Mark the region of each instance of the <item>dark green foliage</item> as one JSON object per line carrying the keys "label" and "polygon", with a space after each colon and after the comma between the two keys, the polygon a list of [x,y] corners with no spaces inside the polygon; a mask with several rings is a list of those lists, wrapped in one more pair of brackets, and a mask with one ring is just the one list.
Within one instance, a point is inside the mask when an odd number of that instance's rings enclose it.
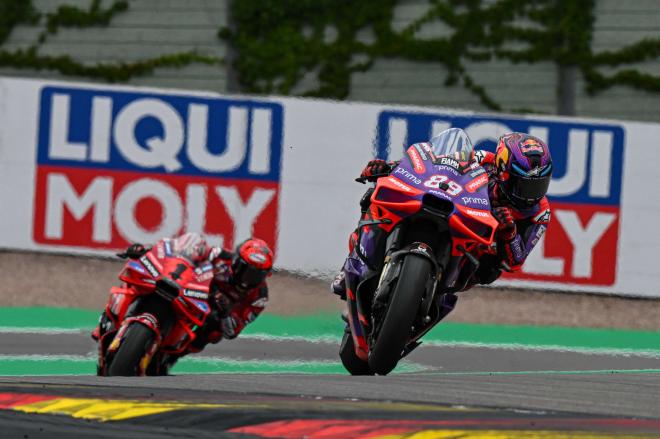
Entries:
{"label": "dark green foliage", "polygon": [[[55,71],[63,75],[100,79],[110,82],[125,82],[134,77],[151,74],[158,67],[181,67],[195,63],[217,64],[222,61],[213,57],[203,56],[191,51],[176,53],[129,63],[112,63],[84,64],[69,56],[47,56],[39,54],[39,45],[43,44],[48,36],[56,33],[61,28],[107,26],[115,15],[128,10],[129,5],[127,1],[116,1],[107,9],[101,9],[101,0],[91,0],[89,9],[85,10],[67,5],[62,5],[54,12],[46,15],[46,30],[40,35],[38,43],[25,50],[8,51],[0,49],[0,66],[27,69]],[[4,43],[14,27],[21,23],[35,23],[39,21],[40,16],[34,9],[31,0],[0,0],[0,46]]]}
{"label": "dark green foliage", "polygon": [[15,26],[20,23],[34,23],[39,20],[39,16],[34,9],[30,0],[0,0],[0,45],[2,45],[6,40]]}
{"label": "dark green foliage", "polygon": [[0,51],[0,66],[40,70],[49,70],[56,71],[66,76],[76,76],[100,79],[110,82],[124,82],[136,76],[142,76],[152,73],[156,67],[180,67],[194,63],[214,64],[218,62],[215,58],[207,57],[191,52],[178,53],[130,63],[103,63],[88,65],[78,62],[69,56],[49,56],[39,55],[35,47],[25,50],[18,50],[14,52]]}
{"label": "dark green foliage", "polygon": [[[393,29],[392,18],[399,0],[261,0],[241,1],[234,0],[231,6],[234,28],[220,30],[219,37],[234,46],[237,54],[234,65],[243,89],[248,92],[290,94],[306,73],[315,74],[319,87],[304,91],[303,95],[343,99],[349,94],[352,72],[369,70],[376,59],[391,58],[442,64],[447,70],[446,78],[438,78],[438,86],[460,85],[473,92],[488,109],[500,110],[501,106],[492,99],[485,88],[475,82],[466,66],[466,61],[484,62],[499,59],[526,64],[549,62],[559,66],[577,66],[583,73],[588,91],[593,93],[615,85],[625,85],[649,91],[659,91],[660,77],[626,69],[608,77],[598,72],[597,68],[654,59],[660,56],[660,39],[644,40],[617,51],[594,54],[591,45],[593,29],[595,0],[500,0],[486,3],[481,0],[432,0],[427,12],[402,29]],[[425,26],[439,21],[452,31],[446,36],[420,38],[417,32]],[[329,39],[323,36],[332,28],[337,37]]]}
{"label": "dark green foliage", "polygon": [[[402,0],[235,0],[231,3],[232,29],[222,28],[217,35],[233,46],[236,54],[233,66],[244,92],[291,94],[306,75],[314,76],[319,86],[296,93],[301,95],[343,99],[350,94],[352,73],[368,71],[376,60],[391,58],[444,65],[447,74],[438,78],[438,87],[459,85],[471,91],[488,109],[502,109],[483,86],[475,82],[467,66],[467,62],[486,62],[499,59],[521,64],[552,63],[558,66],[576,66],[582,73],[587,91],[594,94],[619,84],[651,92],[660,92],[660,76],[644,73],[628,67],[611,74],[602,73],[599,68],[621,66],[660,58],[660,38],[645,39],[618,50],[594,53],[592,47],[595,0],[498,0],[486,3],[482,0],[431,0],[425,14],[401,29],[393,28],[393,13]],[[34,8],[31,0],[0,0],[0,65],[18,68],[56,71],[62,74],[101,79],[112,82],[122,82],[139,75],[149,75],[156,67],[188,65],[194,63],[218,64],[222,60],[185,52],[129,63],[84,64],[69,56],[52,57],[39,54],[39,45],[61,28],[107,26],[116,15],[129,10],[129,1],[117,0],[104,10],[100,0],[91,0],[88,10],[66,5],[45,16],[44,31],[36,44],[27,50],[8,51],[1,48],[17,24],[37,23],[42,16]],[[451,31],[440,37],[419,37],[419,30],[439,23]]]}
{"label": "dark green foliage", "polygon": [[60,6],[55,13],[47,15],[46,26],[49,33],[56,33],[60,26],[67,27],[78,27],[107,26],[115,14],[128,10],[128,3],[125,1],[115,1],[107,10],[102,10],[100,6],[102,0],[92,0],[89,10],[85,11],[78,8],[66,5]]}

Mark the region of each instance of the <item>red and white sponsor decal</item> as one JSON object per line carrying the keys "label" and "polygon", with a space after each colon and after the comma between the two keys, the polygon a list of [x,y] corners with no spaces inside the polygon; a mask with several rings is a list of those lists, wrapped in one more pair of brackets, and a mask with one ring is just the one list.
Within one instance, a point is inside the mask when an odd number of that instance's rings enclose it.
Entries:
{"label": "red and white sponsor decal", "polygon": [[408,154],[410,158],[416,173],[421,174],[425,173],[426,169],[424,164],[418,152],[414,146],[413,146],[408,149]]}
{"label": "red and white sponsor decal", "polygon": [[486,174],[482,174],[467,184],[465,186],[468,192],[474,193],[475,192],[484,185],[488,183],[488,175]]}
{"label": "red and white sponsor decal", "polygon": [[412,188],[402,183],[397,179],[393,177],[389,177],[388,180],[393,184],[399,188],[407,192],[412,192],[413,190]]}
{"label": "red and white sponsor decal", "polygon": [[474,216],[486,218],[489,218],[491,214],[490,213],[486,211],[478,210],[468,208],[465,210],[469,215]]}

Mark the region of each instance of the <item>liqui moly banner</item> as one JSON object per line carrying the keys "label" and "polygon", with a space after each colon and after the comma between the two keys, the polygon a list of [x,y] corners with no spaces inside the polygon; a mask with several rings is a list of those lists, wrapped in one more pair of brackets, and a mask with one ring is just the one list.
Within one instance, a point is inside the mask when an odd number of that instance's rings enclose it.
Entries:
{"label": "liqui moly banner", "polygon": [[395,151],[405,145],[423,141],[435,133],[451,127],[463,128],[473,141],[477,150],[495,151],[497,137],[504,133],[514,131],[526,132],[545,140],[550,147],[555,168],[548,196],[552,210],[540,214],[549,217],[552,213],[552,220],[546,235],[542,237],[519,275],[507,277],[512,278],[609,287],[615,283],[619,241],[621,194],[624,157],[624,131],[621,126],[599,123],[590,124],[550,120],[471,115],[467,116],[413,112],[385,111],[379,115],[377,141],[378,157],[385,158],[396,155]]}
{"label": "liqui moly banner", "polygon": [[277,225],[283,120],[283,110],[281,104],[261,101],[178,96],[163,94],[56,87],[43,87],[39,93],[33,214],[33,240],[37,245],[92,250],[115,250],[133,242],[153,242],[164,236],[171,236],[185,229],[203,232],[213,243],[228,246],[255,233],[274,245]]}
{"label": "liqui moly banner", "polygon": [[552,222],[519,274],[497,281],[500,285],[660,297],[660,276],[655,263],[655,250],[660,247],[656,218],[660,217],[660,175],[652,159],[660,138],[660,124],[548,117],[479,114],[439,109],[323,101],[307,99],[231,97],[208,93],[11,79],[0,79],[0,242],[1,248],[108,255],[132,242],[148,243],[186,229],[205,233],[215,243],[230,246],[248,235],[263,237],[276,249],[276,267],[314,276],[330,277],[346,257],[348,236],[359,218],[359,200],[366,187],[353,181],[365,163],[373,157],[400,159],[406,147],[451,126],[465,129],[479,149],[493,150],[498,136],[508,131],[526,131],[549,142],[556,167],[549,194]]}

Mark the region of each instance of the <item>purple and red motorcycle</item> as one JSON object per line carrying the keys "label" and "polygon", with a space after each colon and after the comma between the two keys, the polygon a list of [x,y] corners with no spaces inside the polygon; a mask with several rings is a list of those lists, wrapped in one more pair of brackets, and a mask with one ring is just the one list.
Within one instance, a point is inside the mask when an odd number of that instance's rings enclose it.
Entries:
{"label": "purple and red motorcycle", "polygon": [[[353,375],[387,374],[396,367],[397,363],[419,345],[421,338],[453,309],[457,299],[455,293],[468,287],[483,254],[494,253],[494,233],[498,223],[492,215],[488,193],[488,175],[478,163],[470,160],[473,147],[468,135],[461,129],[453,128],[443,132],[427,143],[418,143],[409,147],[405,156],[387,177],[378,178],[370,198],[370,205],[358,225],[355,243],[344,267],[347,291],[348,324],[340,347],[340,357],[346,369]],[[356,179],[363,183],[368,179]]]}

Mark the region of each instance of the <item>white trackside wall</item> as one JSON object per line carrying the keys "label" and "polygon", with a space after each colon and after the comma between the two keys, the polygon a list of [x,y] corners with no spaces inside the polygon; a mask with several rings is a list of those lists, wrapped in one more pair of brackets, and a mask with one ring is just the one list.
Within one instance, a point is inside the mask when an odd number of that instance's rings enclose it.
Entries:
{"label": "white trackside wall", "polygon": [[550,145],[556,167],[549,193],[552,209],[551,225],[526,263],[522,274],[497,281],[505,285],[638,296],[660,297],[660,273],[654,252],[660,245],[657,222],[660,217],[660,176],[653,154],[660,145],[660,124],[566,118],[474,113],[435,108],[393,106],[288,98],[259,98],[126,87],[0,78],[0,248],[108,255],[134,241],[147,243],[185,229],[206,233],[214,243],[230,246],[253,233],[274,245],[277,267],[324,277],[337,271],[346,255],[348,236],[359,216],[358,200],[366,187],[354,182],[365,162],[374,157],[401,159],[406,145],[430,138],[431,134],[452,126],[464,128],[479,148],[493,149],[496,137],[507,131],[525,131],[545,139]]}

